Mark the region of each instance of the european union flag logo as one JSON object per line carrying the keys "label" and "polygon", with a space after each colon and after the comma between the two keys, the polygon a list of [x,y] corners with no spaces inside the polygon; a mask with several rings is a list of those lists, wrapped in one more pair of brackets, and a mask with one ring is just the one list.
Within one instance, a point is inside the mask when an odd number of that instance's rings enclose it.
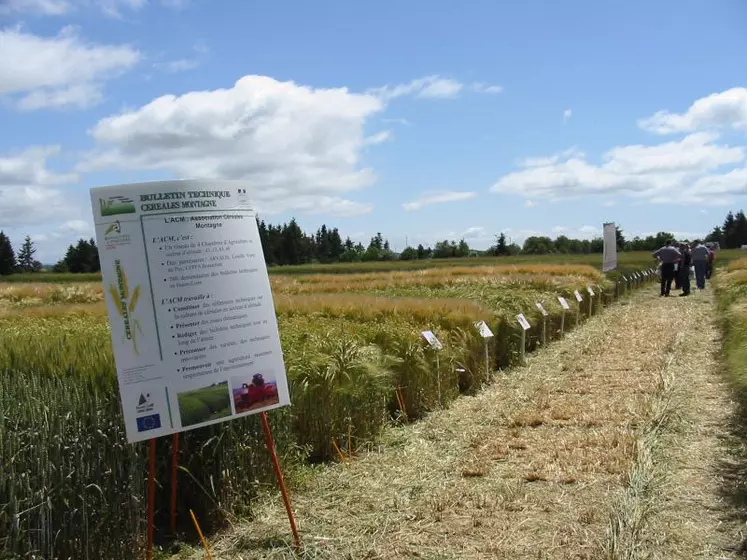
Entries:
{"label": "european union flag logo", "polygon": [[161,428],[160,414],[157,413],[146,416],[136,418],[138,432],[142,432],[155,429]]}

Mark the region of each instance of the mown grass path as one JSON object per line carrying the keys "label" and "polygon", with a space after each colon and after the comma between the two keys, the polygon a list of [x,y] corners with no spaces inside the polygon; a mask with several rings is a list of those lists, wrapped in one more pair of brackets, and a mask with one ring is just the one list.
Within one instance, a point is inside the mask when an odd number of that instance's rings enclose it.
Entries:
{"label": "mown grass path", "polygon": [[[654,285],[629,299],[614,305],[560,341],[529,358],[528,366],[496,374],[495,382],[475,397],[464,397],[415,425],[388,430],[380,447],[347,463],[326,468],[291,496],[305,544],[302,558],[359,559],[419,558],[424,559],[536,559],[737,558],[727,547],[736,543],[737,529],[728,519],[728,501],[720,499],[719,466],[726,453],[728,423],[733,407],[718,370],[718,341],[711,290],[685,298],[659,298]],[[280,499],[275,497],[260,509],[260,517],[213,541],[213,556],[226,559],[291,558],[289,530]]]}

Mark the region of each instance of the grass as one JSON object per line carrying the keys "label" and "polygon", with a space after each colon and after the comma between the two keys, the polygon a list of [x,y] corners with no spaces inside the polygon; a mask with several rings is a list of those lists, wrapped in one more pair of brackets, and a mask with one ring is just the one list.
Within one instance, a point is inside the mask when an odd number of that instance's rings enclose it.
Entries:
{"label": "grass", "polygon": [[715,284],[719,309],[722,319],[721,325],[724,332],[724,358],[730,380],[741,402],[747,407],[747,257],[731,261],[724,271],[717,278]]}
{"label": "grass", "polygon": [[[539,346],[539,314],[533,304],[541,300],[550,312],[548,339],[558,338],[561,313],[556,297],[593,283],[605,286],[609,303],[615,296],[614,285],[588,266],[527,265],[427,270],[417,274],[396,272],[377,275],[327,276],[327,283],[315,275],[272,279],[293,406],[274,411],[270,416],[279,453],[291,481],[304,472],[293,465],[364,454],[375,447],[382,429],[422,418],[453,403],[459,395],[474,395],[490,380],[485,368],[485,347],[473,324],[485,319],[496,334],[487,347],[490,371],[517,363],[520,330],[514,314],[524,312],[534,326],[526,343],[529,352]],[[9,476],[0,481],[0,552],[68,557],[124,557],[142,548],[146,446],[125,444],[109,331],[100,284],[37,283],[0,285],[0,460]],[[258,494],[275,484],[256,415],[185,432],[181,437],[179,513],[181,534],[193,534],[186,509],[193,509],[209,533],[252,513]],[[157,540],[165,543],[168,512],[169,438],[158,439]],[[189,396],[182,400],[192,423],[231,411],[227,400]],[[432,329],[446,346],[438,355],[428,349],[419,332]]]}

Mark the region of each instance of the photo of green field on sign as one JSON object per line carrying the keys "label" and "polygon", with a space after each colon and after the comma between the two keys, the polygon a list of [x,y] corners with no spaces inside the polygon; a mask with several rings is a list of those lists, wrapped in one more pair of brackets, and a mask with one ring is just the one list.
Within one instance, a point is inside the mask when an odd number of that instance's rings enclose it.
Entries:
{"label": "photo of green field on sign", "polygon": [[177,394],[181,421],[183,426],[190,426],[226,417],[232,415],[227,381]]}

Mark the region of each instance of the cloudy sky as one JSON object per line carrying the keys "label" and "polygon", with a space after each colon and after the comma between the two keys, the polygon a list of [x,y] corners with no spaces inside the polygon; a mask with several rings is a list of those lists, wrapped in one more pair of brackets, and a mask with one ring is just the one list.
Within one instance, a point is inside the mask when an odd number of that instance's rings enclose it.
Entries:
{"label": "cloudy sky", "polygon": [[89,187],[168,178],[244,178],[263,217],[277,223],[295,216],[306,231],[324,223],[339,226],[341,233],[364,241],[380,230],[396,247],[464,236],[473,247],[486,248],[501,230],[517,242],[532,234],[593,237],[605,221],[614,221],[631,235],[667,230],[690,236],[705,235],[729,210],[747,206],[747,77],[743,55],[747,50],[747,4],[739,0],[673,0],[616,2],[381,0],[376,2],[253,0],[0,0],[0,226],[17,245],[27,233],[36,240],[41,261],[56,262],[68,243],[92,234]]}

